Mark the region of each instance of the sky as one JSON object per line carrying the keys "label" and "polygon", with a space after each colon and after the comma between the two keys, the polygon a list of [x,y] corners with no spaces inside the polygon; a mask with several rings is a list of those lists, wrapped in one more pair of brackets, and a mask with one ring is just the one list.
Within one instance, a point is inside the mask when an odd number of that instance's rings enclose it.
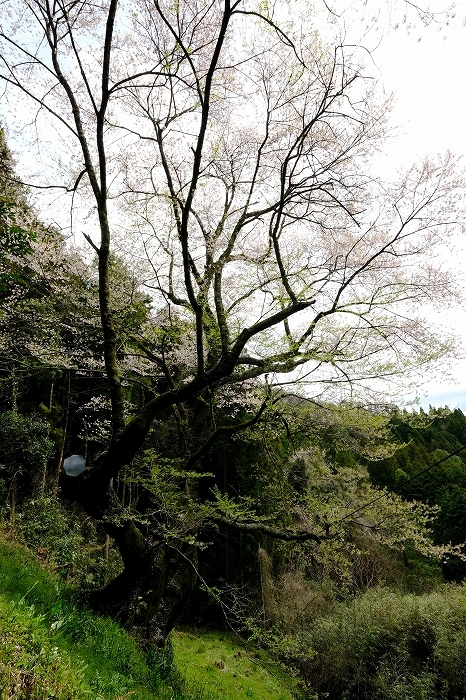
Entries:
{"label": "sky", "polygon": [[[393,93],[394,99],[391,123],[395,127],[396,138],[388,140],[386,150],[382,157],[387,168],[404,169],[423,156],[441,154],[448,150],[463,158],[466,171],[466,7],[466,0],[456,3],[456,16],[446,24],[441,17],[424,27],[416,12],[403,0],[389,0],[381,5],[380,0],[346,0],[346,9],[336,21],[344,29],[347,43],[363,44],[367,49],[367,68],[369,74],[380,81],[388,94]],[[446,379],[439,373],[438,378],[419,388],[417,394],[423,407],[445,405],[454,408],[458,406],[466,413],[466,301],[465,308],[433,315],[431,321],[454,332],[463,339],[464,357],[449,361],[450,378]],[[458,252],[445,258],[445,265],[464,277],[464,285],[466,290],[466,240],[457,240]],[[448,0],[418,0],[418,5],[436,10],[448,8]],[[345,2],[334,0],[335,8],[341,8]],[[403,23],[403,14],[406,7],[407,22]],[[406,399],[413,399],[415,395],[410,394]],[[398,29],[392,26],[399,22]],[[362,7],[366,8],[362,17]]]}
{"label": "sky", "polygon": [[[363,41],[371,56],[369,67],[375,77],[382,81],[386,92],[395,94],[391,123],[397,128],[396,138],[389,141],[384,157],[388,167],[402,168],[427,155],[441,154],[448,150],[463,158],[466,165],[466,2],[456,3],[454,18],[447,24],[441,21],[424,26],[412,10],[407,12],[407,22],[394,29],[383,17],[372,24]],[[449,361],[450,380],[443,380],[439,377],[418,390],[422,407],[448,405],[452,408],[459,407],[466,412],[466,358]],[[466,308],[444,312],[431,318],[441,326],[451,329],[462,338],[466,356]],[[466,288],[466,236],[464,241],[458,236],[457,244],[458,250],[455,255],[446,257],[445,264],[462,277]],[[440,0],[435,0],[429,4],[432,9],[443,9],[449,6]],[[350,30],[361,32],[361,23],[355,20]],[[373,2],[373,17],[377,15],[377,3]],[[429,2],[423,0],[417,4],[427,7]],[[409,30],[406,24],[414,24]]]}

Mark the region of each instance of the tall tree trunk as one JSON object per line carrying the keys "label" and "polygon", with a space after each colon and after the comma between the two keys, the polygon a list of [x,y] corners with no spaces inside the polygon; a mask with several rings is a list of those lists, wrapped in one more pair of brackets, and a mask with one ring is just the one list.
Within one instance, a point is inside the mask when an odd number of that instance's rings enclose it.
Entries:
{"label": "tall tree trunk", "polygon": [[13,533],[15,532],[16,526],[16,472],[13,476],[10,487],[10,526]]}
{"label": "tall tree trunk", "polygon": [[70,370],[67,370],[65,375],[67,380],[66,385],[65,410],[65,417],[63,429],[63,433],[59,453],[58,453],[55,471],[55,476],[51,478],[54,480],[54,490],[58,489],[60,475],[66,446],[66,442],[68,435],[68,428],[70,407],[71,395],[71,383]]}
{"label": "tall tree trunk", "polygon": [[100,493],[78,477],[68,477],[62,473],[61,478],[62,491],[66,497],[80,501],[88,514],[102,521],[106,534],[114,540],[122,557],[124,568],[120,575],[102,589],[86,595],[87,602],[96,610],[112,617],[129,629],[136,631],[142,642],[162,646],[194,589],[197,582],[197,548],[177,540],[167,542],[155,532],[144,532],[131,520],[124,520],[124,510],[118,496],[111,486],[104,493]]}
{"label": "tall tree trunk", "polygon": [[[133,550],[132,564],[127,564],[122,573],[101,590],[94,592],[89,596],[88,601],[96,610],[112,617],[129,629],[135,631],[142,643],[163,646],[167,636],[177,621],[197,582],[197,552],[195,547],[187,546],[182,543],[168,545],[164,542],[150,542],[145,538],[138,553]],[[128,530],[125,534],[131,538]]]}

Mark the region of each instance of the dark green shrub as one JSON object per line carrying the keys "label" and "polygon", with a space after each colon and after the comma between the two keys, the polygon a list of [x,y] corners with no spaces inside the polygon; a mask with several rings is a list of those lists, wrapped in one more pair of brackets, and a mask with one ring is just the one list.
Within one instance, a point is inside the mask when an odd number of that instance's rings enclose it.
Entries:
{"label": "dark green shrub", "polygon": [[14,411],[0,412],[0,477],[5,487],[1,491],[0,510],[7,511],[13,527],[15,523],[15,512],[25,499],[30,497],[34,490],[40,488],[40,484],[44,482],[48,460],[51,456],[53,451],[53,444],[49,437],[50,428],[44,417],[38,414],[23,416]]}
{"label": "dark green shrub", "polygon": [[17,514],[16,521],[17,533],[27,545],[42,561],[55,569],[68,583],[88,589],[102,586],[111,578],[119,573],[122,565],[119,553],[114,546],[109,548],[108,559],[104,559],[105,537],[103,532],[96,529],[95,523],[78,509],[66,507],[58,496],[40,495],[27,501]]}

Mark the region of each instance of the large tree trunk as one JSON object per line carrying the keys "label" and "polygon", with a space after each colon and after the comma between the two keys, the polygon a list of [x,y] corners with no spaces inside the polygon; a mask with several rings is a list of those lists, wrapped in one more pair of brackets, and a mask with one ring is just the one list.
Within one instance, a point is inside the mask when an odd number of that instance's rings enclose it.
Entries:
{"label": "large tree trunk", "polygon": [[197,578],[196,550],[193,546],[186,547],[181,544],[179,548],[162,543],[154,546],[146,546],[147,554],[144,561],[137,567],[130,568],[126,567],[122,573],[101,590],[94,592],[88,597],[88,601],[93,608],[112,617],[134,633],[143,644],[155,644],[162,647],[168,634],[173,628],[192,592],[196,584]]}
{"label": "large tree trunk", "polygon": [[140,528],[131,520],[119,521],[124,511],[113,489],[109,487],[105,493],[97,493],[82,477],[69,477],[62,475],[61,481],[62,491],[67,498],[80,502],[88,514],[101,520],[108,535],[114,539],[123,559],[124,571],[101,590],[86,594],[85,599],[95,610],[112,617],[134,633],[142,643],[163,646],[167,636],[175,624],[197,583],[197,548],[180,541],[172,540],[168,542],[145,526]]}
{"label": "large tree trunk", "polygon": [[166,542],[154,532],[148,531],[145,535],[131,520],[117,525],[110,521],[103,523],[107,532],[115,541],[121,553],[125,567],[123,572],[103,589],[92,596],[91,601],[95,607],[116,619],[122,624],[136,632],[141,641],[162,646],[197,583],[197,548],[178,541]]}

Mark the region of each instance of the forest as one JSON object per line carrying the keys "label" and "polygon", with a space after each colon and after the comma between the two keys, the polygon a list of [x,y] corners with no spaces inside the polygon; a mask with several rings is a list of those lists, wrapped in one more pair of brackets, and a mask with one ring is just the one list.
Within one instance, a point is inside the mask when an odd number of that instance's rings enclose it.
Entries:
{"label": "forest", "polygon": [[[312,17],[289,8],[276,13],[268,3],[142,3],[32,2],[9,2],[0,30],[1,79],[10,114],[25,115],[0,129],[0,570],[1,698],[216,698],[228,699],[227,678],[239,688],[233,668],[247,660],[281,680],[276,699],[459,700],[465,697],[466,580],[466,418],[459,409],[401,410],[394,400],[459,351],[454,338],[434,329],[425,310],[462,302],[462,288],[434,254],[462,229],[464,176],[452,155],[416,164],[392,183],[366,166],[389,135],[388,106],[367,76],[360,47],[326,43],[313,26]],[[238,645],[210,660],[192,687],[183,673],[212,639]],[[12,132],[37,156],[27,177],[20,174],[6,136]],[[274,697],[271,690],[254,690],[251,675],[243,697]]]}

